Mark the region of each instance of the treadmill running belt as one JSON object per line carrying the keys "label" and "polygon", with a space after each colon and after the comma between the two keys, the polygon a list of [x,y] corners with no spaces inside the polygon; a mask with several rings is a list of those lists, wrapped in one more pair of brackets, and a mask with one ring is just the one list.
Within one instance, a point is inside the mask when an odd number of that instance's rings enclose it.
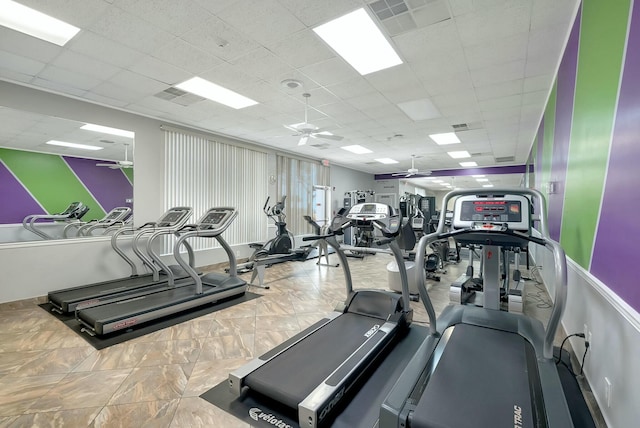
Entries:
{"label": "treadmill running belt", "polygon": [[527,348],[531,346],[525,339],[516,334],[465,324],[457,324],[436,367],[429,380],[412,417],[411,428],[432,428],[497,427],[514,426],[526,428],[531,427],[546,426],[546,421],[536,421],[532,411],[530,391],[530,382],[538,382],[537,367],[528,365]]}
{"label": "treadmill running belt", "polygon": [[296,409],[299,403],[305,398],[359,347],[368,339],[365,335],[375,324],[382,326],[384,320],[350,313],[344,313],[317,331],[293,346],[249,375],[245,380],[248,387],[291,408]]}

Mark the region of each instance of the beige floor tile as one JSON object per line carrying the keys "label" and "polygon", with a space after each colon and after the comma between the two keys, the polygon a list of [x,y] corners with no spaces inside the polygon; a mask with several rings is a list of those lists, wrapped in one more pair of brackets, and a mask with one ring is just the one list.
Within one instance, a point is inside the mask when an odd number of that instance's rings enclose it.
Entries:
{"label": "beige floor tile", "polygon": [[153,343],[138,343],[126,342],[114,346],[95,351],[91,354],[75,367],[74,372],[91,371],[110,370],[126,368],[133,368],[137,366],[153,346]]}
{"label": "beige floor tile", "polygon": [[50,350],[33,351],[6,353],[0,353],[0,373],[12,373],[18,376],[32,376],[63,373],[69,373],[79,364],[96,351],[91,347],[86,346],[81,348],[65,348]]}
{"label": "beige floor tile", "polygon": [[168,364],[186,364],[196,362],[201,350],[201,341],[195,340],[174,340],[155,342],[147,349],[146,353],[142,358],[137,366],[156,366]]}
{"label": "beige floor tile", "polygon": [[126,427],[163,428],[168,427],[173,419],[179,403],[179,398],[174,400],[145,402],[117,405],[105,406],[89,426],[92,428],[113,427]]}
{"label": "beige floor tile", "polygon": [[88,408],[28,414],[7,418],[4,420],[0,419],[0,427],[5,428],[15,428],[34,427],[43,428],[47,427],[64,428],[88,427],[103,407],[93,407]]}
{"label": "beige floor tile", "polygon": [[213,427],[236,428],[248,428],[251,426],[198,397],[186,397],[181,399],[173,420],[170,426],[172,428],[182,428],[186,427],[193,428],[209,428]]}
{"label": "beige floor tile", "polygon": [[44,396],[64,378],[66,374],[49,375],[24,377],[5,376],[0,379],[0,416],[12,416],[22,414],[32,407],[37,400]]}
{"label": "beige floor tile", "polygon": [[253,334],[255,330],[255,324],[256,320],[254,315],[253,317],[233,318],[225,318],[213,320],[209,334],[210,337],[236,335],[249,334]]}
{"label": "beige floor tile", "polygon": [[247,363],[252,358],[238,358],[234,359],[220,359],[209,361],[200,361],[196,364],[190,377],[187,385],[183,393],[183,397],[197,397],[215,386],[221,382],[226,381],[230,372]]}
{"label": "beige floor tile", "polygon": [[113,405],[163,400],[170,400],[180,398],[184,389],[186,386],[194,364],[183,365],[175,364],[162,366],[142,367],[133,369],[129,375],[115,392],[109,401],[107,405]]}
{"label": "beige floor tile", "polygon": [[237,335],[212,337],[204,340],[202,344],[202,351],[198,361],[211,361],[221,359],[250,358],[254,356],[254,334],[243,334]]}

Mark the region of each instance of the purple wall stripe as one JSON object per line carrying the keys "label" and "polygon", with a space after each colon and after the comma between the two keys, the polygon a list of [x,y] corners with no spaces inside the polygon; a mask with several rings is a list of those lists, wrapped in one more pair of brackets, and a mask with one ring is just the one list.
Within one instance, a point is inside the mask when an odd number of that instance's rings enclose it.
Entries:
{"label": "purple wall stripe", "polygon": [[542,175],[543,167],[542,169],[543,159],[544,133],[544,115],[543,115],[540,123],[536,137],[537,145],[535,156],[534,172],[535,188],[541,190],[542,190]]}
{"label": "purple wall stripe", "polygon": [[4,201],[0,209],[0,223],[6,224],[17,223],[21,223],[26,213],[35,214],[46,214],[46,213],[15,177],[11,173],[1,161],[0,164],[0,201]]}
{"label": "purple wall stripe", "polygon": [[640,145],[637,140],[640,130],[640,3],[635,1],[633,7],[625,61],[614,128],[604,194],[593,253],[590,271],[636,310],[640,312],[640,288],[638,284],[638,256],[634,249],[640,236],[640,223],[637,219],[640,208],[640,169],[637,162],[640,157]]}
{"label": "purple wall stripe", "polygon": [[[432,172],[429,177],[460,176],[464,176],[484,174],[511,174],[526,173],[526,165],[512,165],[510,166],[484,167],[478,168],[453,169],[445,170],[437,170]],[[375,174],[375,180],[404,179],[404,176],[393,176],[391,172],[384,174]],[[428,177],[425,175],[416,174],[413,178]]]}
{"label": "purple wall stripe", "polygon": [[556,115],[555,125],[554,144],[552,150],[550,181],[555,183],[555,193],[548,195],[548,215],[550,236],[555,240],[560,240],[564,196],[572,120],[578,56],[581,6],[571,31],[565,51],[558,71],[557,80]]}
{"label": "purple wall stripe", "polygon": [[121,206],[127,206],[131,207],[131,204],[127,204],[125,200],[133,197],[133,187],[121,170],[104,167],[96,167],[97,160],[69,157],[63,156],[63,158],[85,186],[103,208],[107,212],[116,207]]}

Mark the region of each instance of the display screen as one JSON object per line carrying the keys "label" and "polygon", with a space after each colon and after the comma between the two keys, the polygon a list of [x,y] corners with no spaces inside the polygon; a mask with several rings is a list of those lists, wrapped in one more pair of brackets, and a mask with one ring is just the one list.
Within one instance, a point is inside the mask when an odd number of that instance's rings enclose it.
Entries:
{"label": "display screen", "polygon": [[220,224],[225,217],[226,216],[226,212],[214,211],[216,212],[211,212],[206,216],[202,222],[202,224],[213,225],[215,225]]}
{"label": "display screen", "polygon": [[122,211],[115,211],[111,213],[103,220],[106,221],[111,221],[117,219],[122,213]]}
{"label": "display screen", "polygon": [[376,205],[374,204],[364,204],[361,209],[360,212],[361,214],[366,213],[376,214]]}
{"label": "display screen", "polygon": [[521,207],[521,201],[510,200],[492,201],[483,201],[463,201],[461,207],[460,220],[465,221],[505,222],[522,222]]}
{"label": "display screen", "polygon": [[166,223],[173,224],[175,223],[183,217],[185,213],[185,211],[171,211],[161,219],[159,223]]}

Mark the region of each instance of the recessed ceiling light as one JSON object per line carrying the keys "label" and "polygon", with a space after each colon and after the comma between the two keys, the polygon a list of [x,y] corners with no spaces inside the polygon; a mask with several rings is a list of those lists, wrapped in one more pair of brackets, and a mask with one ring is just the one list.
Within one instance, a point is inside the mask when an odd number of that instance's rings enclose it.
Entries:
{"label": "recessed ceiling light", "polygon": [[472,175],[472,177],[477,178],[482,178],[486,176],[484,175]]}
{"label": "recessed ceiling light", "polygon": [[235,109],[239,109],[257,104],[258,102],[237,93],[214,83],[198,77],[194,77],[175,86],[177,88],[211,100]]}
{"label": "recessed ceiling light", "polygon": [[460,162],[459,164],[463,167],[473,167],[478,166],[476,162],[471,161],[469,162]]}
{"label": "recessed ceiling light", "polygon": [[475,180],[478,182],[487,182],[490,180],[486,178],[479,178]]}
{"label": "recessed ceiling light", "polygon": [[371,18],[364,8],[361,8],[317,27],[312,30],[320,37],[346,61],[362,75],[385,69],[402,63],[401,59]]}
{"label": "recessed ceiling light", "polygon": [[103,147],[88,145],[73,143],[61,141],[53,140],[51,140],[46,142],[46,144],[58,146],[87,150],[101,150],[104,148]]}
{"label": "recessed ceiling light", "polygon": [[453,151],[451,152],[447,152],[449,156],[455,159],[472,157],[468,151]]}
{"label": "recessed ceiling light", "polygon": [[390,158],[378,158],[380,159],[375,159],[375,161],[385,164],[392,164],[399,163],[399,162]]}
{"label": "recessed ceiling light", "polygon": [[372,153],[372,151],[362,146],[358,145],[349,145],[351,146],[346,146],[340,147],[343,149],[351,152],[357,154],[363,154]]}
{"label": "recessed ceiling light", "polygon": [[408,117],[415,121],[431,119],[441,117],[441,114],[434,104],[427,98],[399,103],[397,105]]}
{"label": "recessed ceiling light", "polygon": [[435,180],[435,177],[421,177],[425,180]]}
{"label": "recessed ceiling light", "polygon": [[494,185],[492,184],[486,184],[481,187],[488,188],[494,187]]}
{"label": "recessed ceiling light", "polygon": [[11,0],[4,0],[0,2],[0,25],[1,25],[60,46],[63,46],[81,30],[79,28]]}
{"label": "recessed ceiling light", "polygon": [[129,131],[100,125],[92,124],[84,124],[80,129],[109,134],[114,135],[121,136],[133,139],[136,133]]}
{"label": "recessed ceiling light", "polygon": [[443,183],[444,181],[439,179],[437,180],[433,180],[434,183]]}
{"label": "recessed ceiling light", "polygon": [[460,143],[460,141],[455,133],[450,132],[448,133],[432,134],[428,136],[437,144],[440,145],[455,144]]}

